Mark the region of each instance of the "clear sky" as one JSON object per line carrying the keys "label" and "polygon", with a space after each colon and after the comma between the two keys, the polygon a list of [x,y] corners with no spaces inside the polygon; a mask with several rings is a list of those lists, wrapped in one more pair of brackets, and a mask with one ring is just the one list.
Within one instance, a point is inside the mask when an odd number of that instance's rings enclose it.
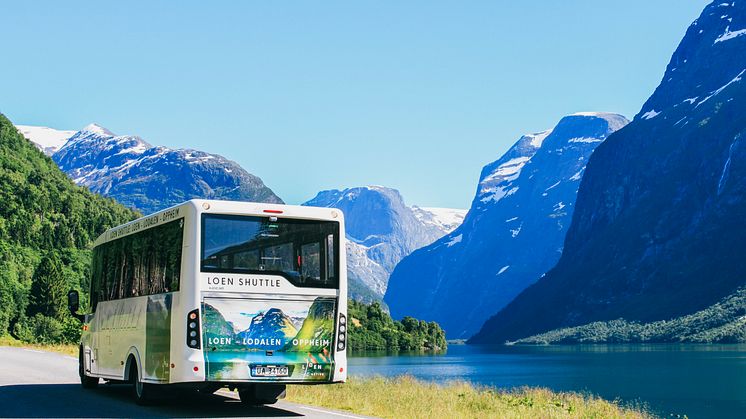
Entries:
{"label": "clear sky", "polygon": [[708,2],[703,0],[541,1],[396,1],[235,1],[9,2],[2,5],[0,80],[0,110],[17,124],[42,125],[62,129],[78,129],[94,121],[119,134],[138,134],[154,145],[194,148],[227,156],[258,176],[288,203],[303,203],[319,190],[373,184],[398,188],[410,205],[469,208],[482,165],[498,158],[521,134],[551,128],[562,116],[579,111],[612,111],[632,117],[659,82],[668,60],[687,28]]}

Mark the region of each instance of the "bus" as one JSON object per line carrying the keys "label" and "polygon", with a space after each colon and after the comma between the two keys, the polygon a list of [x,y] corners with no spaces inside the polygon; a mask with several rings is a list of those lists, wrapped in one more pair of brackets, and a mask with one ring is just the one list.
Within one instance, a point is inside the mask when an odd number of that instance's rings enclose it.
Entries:
{"label": "bus", "polygon": [[79,375],[83,388],[95,388],[101,380],[114,383],[131,383],[135,401],[142,405],[158,399],[165,389],[191,389],[211,393],[221,388],[237,390],[242,402],[250,405],[271,404],[283,397],[287,384],[319,384],[344,382],[347,375],[346,349],[347,329],[347,287],[344,218],[339,209],[211,200],[192,200],[108,230],[93,243],[88,314],[79,314],[80,296],[76,290],[67,294],[70,311],[83,322],[79,354]]}

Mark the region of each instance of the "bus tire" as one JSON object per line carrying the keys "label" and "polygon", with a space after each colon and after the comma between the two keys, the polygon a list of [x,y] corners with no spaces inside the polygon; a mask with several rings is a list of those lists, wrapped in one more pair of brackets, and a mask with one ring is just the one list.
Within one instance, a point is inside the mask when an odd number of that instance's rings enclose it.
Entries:
{"label": "bus tire", "polygon": [[156,385],[150,383],[146,383],[142,381],[137,363],[134,359],[131,360],[129,372],[129,381],[133,387],[133,394],[136,404],[141,405],[152,405],[157,399],[157,390]]}
{"label": "bus tire", "polygon": [[82,345],[79,349],[79,374],[81,386],[86,389],[93,389],[97,387],[99,383],[99,377],[91,377],[86,375],[85,372],[83,350]]}

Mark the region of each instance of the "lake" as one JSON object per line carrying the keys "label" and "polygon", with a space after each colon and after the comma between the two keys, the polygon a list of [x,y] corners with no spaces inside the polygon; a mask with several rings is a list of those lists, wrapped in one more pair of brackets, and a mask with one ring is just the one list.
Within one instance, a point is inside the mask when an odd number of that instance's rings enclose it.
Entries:
{"label": "lake", "polygon": [[525,386],[539,386],[558,391],[589,392],[609,400],[619,399],[624,403],[643,404],[659,416],[686,415],[690,418],[746,418],[746,345],[654,345],[511,346],[450,345],[446,354],[438,355],[368,353],[355,355],[348,359],[350,374],[365,376],[375,375],[392,376],[406,374],[425,380],[438,382],[461,379],[478,384],[507,388]]}

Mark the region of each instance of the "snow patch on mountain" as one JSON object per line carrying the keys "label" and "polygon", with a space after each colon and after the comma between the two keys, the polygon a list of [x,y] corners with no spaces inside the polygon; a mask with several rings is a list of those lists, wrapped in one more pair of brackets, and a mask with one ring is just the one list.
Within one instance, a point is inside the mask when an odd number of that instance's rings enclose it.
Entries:
{"label": "snow patch on mountain", "polygon": [[451,238],[450,239],[446,244],[447,247],[450,247],[462,242],[463,238],[463,234],[460,234],[456,236]]}
{"label": "snow patch on mountain", "polygon": [[68,139],[74,135],[77,131],[65,130],[59,130],[42,126],[16,125],[16,127],[23,136],[33,143],[48,156],[52,155],[66,143]]}
{"label": "snow patch on mountain", "polygon": [[115,134],[109,130],[95,123],[91,123],[83,128],[81,131],[83,131],[98,135],[105,136],[116,136],[116,134]]}
{"label": "snow patch on mountain", "polygon": [[742,35],[746,35],[746,29],[743,29],[731,31],[729,26],[726,28],[724,33],[714,40],[714,44],[727,41],[735,38]]}
{"label": "snow patch on mountain", "polygon": [[449,233],[459,226],[463,221],[468,210],[462,209],[443,208],[433,207],[419,207],[415,205],[411,207],[416,217],[425,224],[433,226],[446,233]]}
{"label": "snow patch on mountain", "polygon": [[733,84],[741,81],[743,75],[746,71],[744,68],[738,75],[728,82],[708,95],[708,96],[701,101],[697,103],[698,104],[694,107],[698,107],[713,97],[719,94],[728,87]]}
{"label": "snow patch on mountain", "polygon": [[530,139],[530,143],[532,147],[539,148],[543,143],[544,139],[551,134],[552,130],[550,129],[542,132],[531,134],[527,134],[526,137]]}

